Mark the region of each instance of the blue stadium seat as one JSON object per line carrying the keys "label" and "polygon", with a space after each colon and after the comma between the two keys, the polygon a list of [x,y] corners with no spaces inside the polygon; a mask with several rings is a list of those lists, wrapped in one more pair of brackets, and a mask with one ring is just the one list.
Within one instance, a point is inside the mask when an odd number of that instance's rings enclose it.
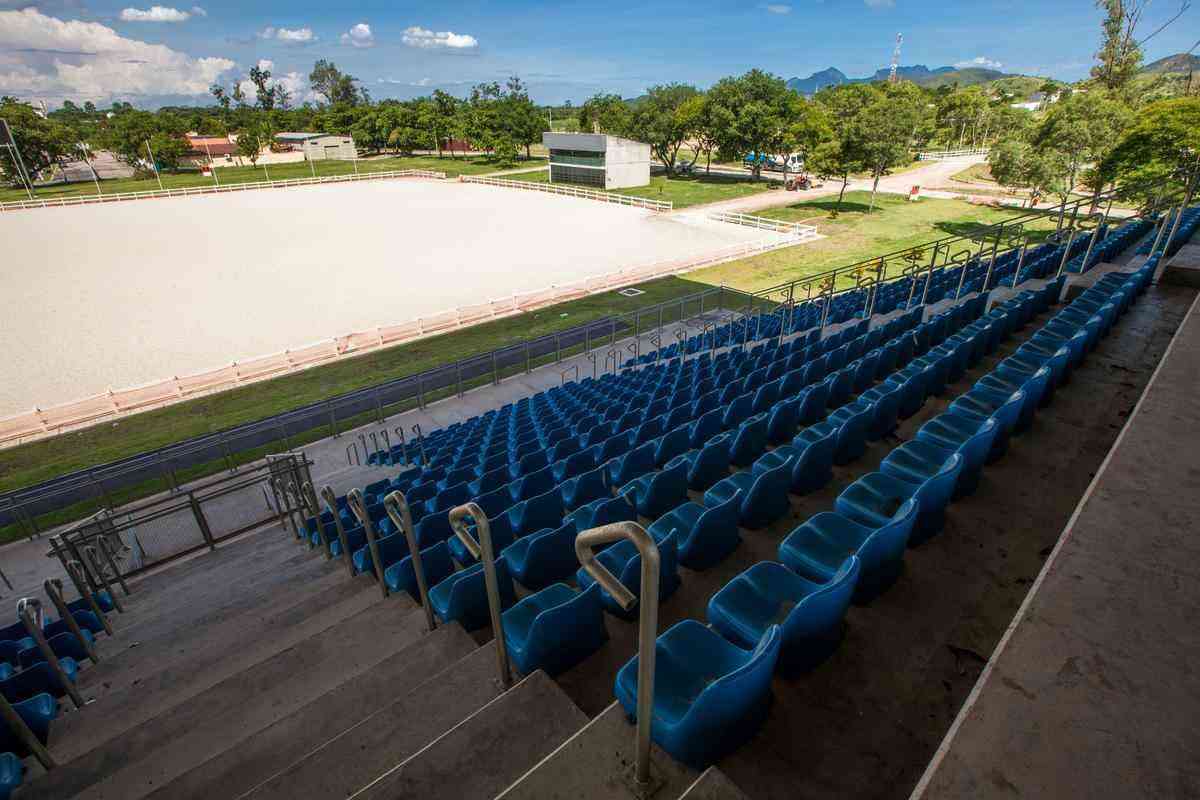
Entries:
{"label": "blue stadium seat", "polygon": [[565,521],[573,522],[578,533],[589,529],[621,521],[637,521],[637,511],[624,496],[613,497],[607,494],[605,497],[594,501],[579,508],[566,517]]}
{"label": "blue stadium seat", "polygon": [[[444,624],[457,620],[468,632],[490,625],[489,610],[482,563],[475,565],[464,570],[451,574],[430,589],[429,594],[431,607]],[[514,588],[505,559],[497,557],[495,564],[501,608],[509,608],[516,600]]]}
{"label": "blue stadium seat", "polygon": [[597,651],[609,639],[604,624],[600,588],[597,583],[579,593],[563,583],[556,583],[523,599],[503,613],[504,637],[510,657],[519,672],[527,675],[540,668],[553,677],[574,666]]}
{"label": "blue stadium seat", "polygon": [[574,545],[577,532],[574,522],[567,522],[552,529],[544,529],[518,539],[505,548],[502,553],[514,578],[527,588],[536,590],[568,577],[579,567]]}
{"label": "blue stadium seat", "polygon": [[729,641],[747,649],[755,647],[772,624],[781,624],[782,640],[778,669],[785,676],[814,668],[826,660],[836,649],[842,639],[844,616],[851,602],[860,571],[860,563],[857,557],[849,556],[829,581],[815,581],[804,578],[777,562],[759,562],[737,576],[716,593],[709,601],[707,615],[710,624]]}
{"label": "blue stadium seat", "polygon": [[574,509],[598,499],[611,496],[608,486],[605,468],[601,466],[566,481],[560,486],[564,509]]}
{"label": "blue stadium seat", "polygon": [[918,544],[939,533],[944,525],[945,510],[951,499],[963,465],[963,457],[956,453],[947,459],[935,475],[923,481],[904,480],[881,472],[869,473],[848,486],[837,498],[835,508],[838,513],[870,527],[881,527],[891,520],[895,509],[911,498],[919,505],[918,519],[910,538],[910,543]]}
{"label": "blue stadium seat", "polygon": [[687,464],[678,460],[671,467],[642,476],[621,487],[619,493],[635,506],[642,517],[657,518],[687,498]]}
{"label": "blue stadium seat", "polygon": [[[507,513],[494,518],[489,518],[489,532],[492,538],[494,552],[498,553],[514,541],[517,535],[513,528],[510,518]],[[477,563],[478,559],[470,553],[465,544],[456,535],[452,535],[447,541],[447,545],[454,560],[463,567],[467,567]],[[470,524],[469,529],[476,538],[478,538],[474,524]]]}
{"label": "blue stadium seat", "polygon": [[[544,493],[517,504],[507,512],[507,517],[512,530],[518,537],[549,527],[556,527],[562,519],[565,511],[561,494],[558,490],[552,488]],[[496,551],[500,550],[502,546],[497,546]]]}
{"label": "blue stadium seat", "polygon": [[970,495],[977,488],[982,468],[1000,427],[995,420],[985,420],[976,433],[954,448],[919,439],[911,440],[894,449],[883,461],[880,468],[882,472],[910,482],[924,482],[938,473],[952,454],[958,453],[963,459],[963,466],[954,489],[954,498]]}
{"label": "blue stadium seat", "polygon": [[716,565],[734,551],[741,542],[738,526],[738,518],[741,508],[741,492],[738,491],[721,504],[709,507],[693,502],[686,502],[676,507],[650,525],[648,531],[658,540],[675,530],[677,537],[679,562],[689,569],[701,571]]}
{"label": "blue stadium seat", "polygon": [[655,445],[651,442],[645,442],[622,456],[613,460],[608,465],[610,486],[623,486],[633,480],[655,469]]}
{"label": "blue stadium seat", "polygon": [[[448,543],[443,540],[421,550],[422,565],[428,587],[435,586],[454,572],[454,568]],[[396,593],[404,592],[420,604],[420,595],[410,554],[384,571],[384,580],[391,592]]]}
{"label": "blue stadium seat", "polygon": [[729,474],[729,434],[719,434],[708,441],[701,449],[688,452],[677,457],[665,466],[669,469],[678,462],[687,463],[688,488],[701,492]]}
{"label": "blue stadium seat", "polygon": [[741,526],[751,529],[765,528],[788,513],[791,507],[788,495],[788,489],[791,473],[792,462],[789,458],[783,464],[756,475],[750,470],[733,474],[711,487],[704,495],[704,505],[713,508],[721,505],[740,492],[742,497],[738,518]]}
{"label": "blue stadium seat", "polygon": [[[641,557],[633,541],[623,539],[597,553],[596,560],[601,563],[628,589],[636,596],[640,596]],[[681,583],[677,566],[677,536],[673,531],[662,537],[655,536],[660,555],[659,600],[664,600],[676,591]],[[602,589],[601,594],[605,609],[619,618],[628,620],[637,617],[637,607],[625,611],[610,594]],[[581,566],[576,573],[576,581],[582,591],[595,584],[595,579]]]}
{"label": "blue stadium seat", "polygon": [[[772,625],[753,651],[736,646],[696,620],[683,620],[664,632],[656,641],[655,691],[651,739],[675,759],[696,769],[704,769],[755,736],[767,716],[771,700],[770,685],[783,637],[778,626]],[[615,680],[615,694],[631,719],[636,715],[638,660],[635,656],[621,668]]]}

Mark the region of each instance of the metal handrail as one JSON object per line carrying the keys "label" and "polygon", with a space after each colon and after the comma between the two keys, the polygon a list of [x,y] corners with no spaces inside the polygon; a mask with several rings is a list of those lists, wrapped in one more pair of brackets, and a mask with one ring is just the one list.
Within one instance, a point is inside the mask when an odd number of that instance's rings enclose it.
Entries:
{"label": "metal handrail", "polygon": [[393,523],[406,537],[415,578],[418,586],[419,599],[425,614],[428,630],[433,631],[436,627],[436,620],[430,604],[428,588],[418,541],[412,519],[411,510],[404,494],[397,489],[386,496],[384,502],[385,509]]}
{"label": "metal handrail", "polygon": [[91,591],[81,573],[83,566],[79,561],[70,560],[64,565],[69,576],[82,597],[86,599],[91,609],[100,621],[108,635],[113,635],[113,630],[110,620],[97,601],[95,594]]}
{"label": "metal handrail", "polygon": [[565,376],[572,371],[574,372],[574,380],[578,382],[579,376],[579,365],[576,363],[565,369],[560,371],[560,377],[561,381],[560,385],[565,385]]}
{"label": "metal handrail", "polygon": [[48,770],[57,766],[57,763],[46,748],[28,726],[5,696],[0,695],[0,716],[28,751],[34,755],[44,768]]}
{"label": "metal handrail", "polygon": [[420,453],[423,467],[428,467],[429,463],[426,454],[423,432],[419,423],[418,423],[411,426],[411,430],[417,437],[417,443]]}
{"label": "metal handrail", "polygon": [[41,617],[41,602],[36,598],[26,598],[19,600],[17,606],[18,616],[35,643],[49,667],[59,681],[66,694],[70,697],[76,708],[82,708],[85,704],[76,686],[67,676],[57,656],[53,651],[46,639],[39,623],[33,616],[34,611]]}
{"label": "metal handrail", "polygon": [[[93,545],[86,545],[81,549],[85,565],[89,566],[99,582],[101,588],[108,593],[119,613],[124,613],[124,609],[116,591],[110,583],[98,559],[97,548]],[[106,549],[105,554],[111,562],[111,554]],[[127,597],[129,593],[127,587],[125,590]],[[120,580],[119,573],[114,570]],[[99,549],[104,550],[103,546]],[[124,586],[124,580],[121,585]]]}
{"label": "metal handrail", "polygon": [[380,557],[377,538],[374,526],[366,509],[365,499],[361,490],[353,487],[347,495],[348,504],[364,528],[372,561],[372,571],[381,590],[382,596],[385,600],[389,595],[389,590],[383,576],[383,567]]}
{"label": "metal handrail", "polygon": [[[489,523],[486,513],[474,501],[456,507],[449,512],[449,520],[454,533],[471,554],[482,562],[494,638],[496,645],[500,686],[506,690],[512,686],[511,672],[503,629],[501,603],[495,565],[495,557]],[[472,537],[464,522],[468,516],[475,520],[479,541]]]}
{"label": "metal handrail", "polygon": [[[337,506],[335,493],[331,486],[327,484],[321,489],[321,494],[333,519],[340,543],[341,555],[343,561],[351,578],[355,576],[352,560],[349,551],[348,542]],[[328,554],[332,559],[332,549],[331,544],[323,533],[322,538],[326,540]],[[324,531],[318,516],[318,529]]]}
{"label": "metal handrail", "polygon": [[631,541],[641,556],[637,709],[637,731],[635,781],[639,789],[646,790],[651,785],[650,768],[650,742],[653,706],[661,560],[658,547],[653,538],[642,526],[633,522],[618,522],[581,532],[575,539],[575,552],[582,566],[623,609],[630,610],[639,603],[639,599],[595,558],[594,548],[624,539]]}
{"label": "metal handrail", "polygon": [[67,605],[62,594],[62,581],[56,577],[44,580],[43,587],[45,592],[55,606],[61,618],[90,659],[94,664],[99,663],[100,659],[92,643],[84,634]]}

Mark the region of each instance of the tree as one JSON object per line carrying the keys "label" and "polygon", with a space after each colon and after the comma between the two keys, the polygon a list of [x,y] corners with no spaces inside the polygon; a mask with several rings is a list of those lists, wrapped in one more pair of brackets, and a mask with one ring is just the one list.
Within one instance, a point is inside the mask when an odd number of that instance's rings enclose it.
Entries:
{"label": "tree", "polygon": [[225,88],[219,84],[214,84],[208,89],[217,101],[219,106],[226,111],[230,110],[231,101]]}
{"label": "tree", "polygon": [[710,172],[712,153],[719,147],[720,131],[731,124],[732,116],[727,110],[716,105],[707,95],[698,94],[686,100],[680,107],[679,113],[683,118],[687,127],[691,130],[691,137],[697,148],[696,156],[692,163],[693,167],[702,153],[706,159],[706,175]]}
{"label": "tree", "polygon": [[[176,169],[190,148],[183,136],[184,127],[178,118],[163,113],[155,114],[138,110],[127,110],[113,117],[102,134],[102,144],[120,159],[136,169],[147,169],[156,168],[170,170]],[[149,164],[148,142],[156,165]]]}
{"label": "tree", "polygon": [[675,83],[650,87],[646,96],[633,111],[629,134],[632,138],[648,143],[654,155],[665,165],[668,176],[674,173],[676,158],[681,147],[693,133],[694,118],[685,104],[700,95],[695,87],[690,85]]}
{"label": "tree", "polygon": [[270,130],[264,124],[250,126],[239,134],[237,141],[238,154],[250,161],[252,166],[256,166],[257,161],[263,149],[269,146],[273,138]]}
{"label": "tree", "polygon": [[579,125],[582,132],[594,132],[622,136],[628,135],[632,119],[632,112],[629,106],[620,96],[613,94],[597,94],[584,103],[579,112]]}
{"label": "tree", "polygon": [[[719,151],[732,158],[740,159],[749,153],[783,153],[789,151],[794,143],[794,133],[790,123],[796,116],[801,97],[787,87],[784,80],[776,76],[754,69],[738,77],[727,77],[717,82],[709,92],[712,101],[729,111],[728,123],[719,133]],[[756,161],[753,171],[755,180],[761,178],[761,164]]]}
{"label": "tree", "polygon": [[313,91],[325,98],[327,105],[344,104],[354,105],[360,102],[369,102],[369,96],[357,87],[358,80],[351,75],[341,72],[334,62],[323,59],[316,61],[308,78]]}
{"label": "tree", "polygon": [[512,76],[508,80],[500,101],[500,123],[505,133],[515,146],[524,146],[527,158],[531,157],[530,146],[534,143],[540,142],[545,125],[542,115],[530,98],[526,88],[518,76]]}
{"label": "tree", "polygon": [[814,149],[809,159],[810,170],[823,178],[838,178],[842,184],[833,215],[839,214],[850,174],[870,168],[860,116],[860,110],[871,102],[876,88],[863,84],[844,84],[822,89],[814,97],[814,101],[824,109],[831,133],[830,138],[823,141]]}
{"label": "tree", "polygon": [[[431,121],[434,131],[435,145],[438,152],[438,157],[442,158],[442,140],[453,138],[458,128],[459,122],[458,118],[460,103],[458,99],[439,89],[435,91],[431,99]],[[451,150],[452,158],[455,152]]]}
{"label": "tree", "polygon": [[862,136],[862,150],[865,162],[872,171],[873,182],[868,214],[872,211],[881,177],[894,168],[912,160],[911,144],[919,119],[920,93],[907,89],[905,84],[878,89],[871,103],[861,109],[858,123]]}
{"label": "tree", "polygon": [[[1177,189],[1183,184],[1183,171],[1200,169],[1200,98],[1189,97],[1158,101],[1146,107],[1137,120],[1124,134],[1100,164],[1099,171],[1107,181],[1126,184],[1172,179]],[[1150,192],[1131,188],[1130,196],[1143,201],[1150,199]]]}
{"label": "tree", "polygon": [[1142,55],[1141,48],[1133,35],[1149,0],[1097,0],[1096,5],[1106,13],[1102,24],[1103,42],[1101,49],[1096,53],[1097,63],[1091,70],[1091,76],[1100,85],[1109,90],[1120,90],[1126,87],[1135,75],[1141,63]]}
{"label": "tree", "polygon": [[[1057,155],[1051,162],[1060,165],[1065,172],[1061,177],[1070,192],[1079,182],[1081,170],[1085,164],[1102,162],[1132,118],[1132,113],[1124,102],[1109,98],[1102,90],[1083,93],[1075,93],[1053,105],[1039,127],[1032,133],[1032,143],[1039,152]],[[1095,172],[1089,182],[1094,194],[1098,195],[1105,181]]]}
{"label": "tree", "polygon": [[[0,97],[0,118],[7,122],[12,132],[20,157],[31,181],[36,181],[42,172],[51,166],[73,156],[76,142],[69,128],[58,122],[42,117],[34,107],[13,97]],[[21,186],[24,180],[10,150],[6,148],[0,151],[0,164],[6,180],[14,186]]]}
{"label": "tree", "polygon": [[256,98],[257,106],[263,110],[270,110],[274,108],[276,100],[276,94],[275,87],[270,85],[271,71],[256,65],[250,68],[249,77],[256,90]]}

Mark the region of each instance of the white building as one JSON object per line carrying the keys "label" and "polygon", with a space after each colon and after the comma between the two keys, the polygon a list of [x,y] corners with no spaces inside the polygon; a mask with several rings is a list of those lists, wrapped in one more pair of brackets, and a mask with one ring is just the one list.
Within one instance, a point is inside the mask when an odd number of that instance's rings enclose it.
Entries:
{"label": "white building", "polygon": [[650,180],[651,145],[617,137],[600,134],[544,132],[543,143],[549,151],[550,181],[581,184],[609,190],[613,189],[646,186]]}
{"label": "white building", "polygon": [[353,137],[347,136],[303,132],[282,132],[275,135],[276,142],[300,151],[307,160],[354,160],[358,157]]}

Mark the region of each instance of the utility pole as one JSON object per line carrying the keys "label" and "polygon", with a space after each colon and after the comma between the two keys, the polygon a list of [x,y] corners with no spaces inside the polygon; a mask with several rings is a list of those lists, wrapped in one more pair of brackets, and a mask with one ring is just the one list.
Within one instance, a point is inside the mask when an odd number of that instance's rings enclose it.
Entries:
{"label": "utility pole", "polygon": [[893,54],[889,77],[889,83],[895,84],[899,81],[898,70],[903,40],[902,33],[898,33],[896,39],[896,43]]}
{"label": "utility pole", "polygon": [[146,140],[146,145],[150,160],[150,163],[153,169],[161,191],[163,190],[163,186],[159,172],[151,149],[149,140]]}

